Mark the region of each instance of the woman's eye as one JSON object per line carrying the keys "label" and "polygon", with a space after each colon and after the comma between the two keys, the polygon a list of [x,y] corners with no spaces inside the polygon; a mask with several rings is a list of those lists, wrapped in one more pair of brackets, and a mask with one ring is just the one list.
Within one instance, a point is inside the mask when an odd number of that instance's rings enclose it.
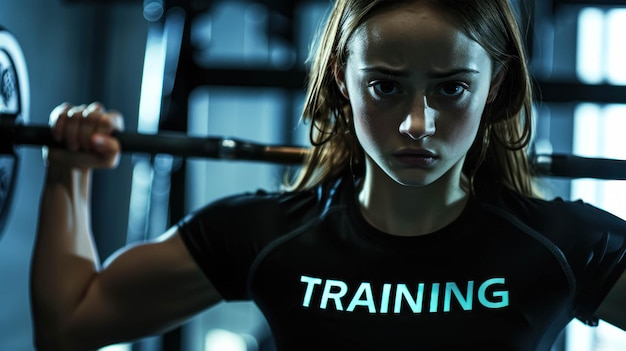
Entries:
{"label": "woman's eye", "polygon": [[399,88],[397,86],[394,82],[388,81],[376,81],[369,84],[369,87],[371,87],[377,95],[383,96],[396,94],[400,92]]}
{"label": "woman's eye", "polygon": [[444,96],[453,97],[459,96],[463,94],[467,89],[467,85],[460,83],[447,83],[443,85],[442,85],[440,89],[440,91]]}

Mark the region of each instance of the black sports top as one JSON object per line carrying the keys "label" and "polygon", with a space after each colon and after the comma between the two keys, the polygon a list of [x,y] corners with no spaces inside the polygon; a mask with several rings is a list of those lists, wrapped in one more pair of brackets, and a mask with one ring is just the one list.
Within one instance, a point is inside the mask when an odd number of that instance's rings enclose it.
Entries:
{"label": "black sports top", "polygon": [[424,236],[402,237],[389,235],[369,225],[359,211],[353,182],[350,177],[309,191],[294,193],[251,193],[229,197],[213,203],[187,217],[179,223],[180,233],[193,257],[226,300],[253,299],[267,318],[278,350],[549,350],[561,330],[575,317],[591,325],[594,321],[593,313],[625,268],[626,222],[601,210],[581,202],[549,201],[525,198],[506,191],[499,200],[487,202],[472,198],[459,218],[442,230]]}

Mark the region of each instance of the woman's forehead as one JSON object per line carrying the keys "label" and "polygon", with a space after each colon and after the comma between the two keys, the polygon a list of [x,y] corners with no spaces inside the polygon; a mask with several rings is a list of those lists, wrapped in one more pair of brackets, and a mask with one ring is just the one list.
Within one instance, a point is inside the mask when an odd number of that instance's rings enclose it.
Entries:
{"label": "woman's forehead", "polygon": [[384,61],[390,64],[399,66],[418,61],[446,66],[451,65],[455,66],[472,64],[482,60],[490,61],[487,52],[475,41],[471,39],[446,16],[443,15],[436,9],[421,2],[385,9],[373,14],[356,29],[348,45],[349,56],[355,55],[363,61]]}

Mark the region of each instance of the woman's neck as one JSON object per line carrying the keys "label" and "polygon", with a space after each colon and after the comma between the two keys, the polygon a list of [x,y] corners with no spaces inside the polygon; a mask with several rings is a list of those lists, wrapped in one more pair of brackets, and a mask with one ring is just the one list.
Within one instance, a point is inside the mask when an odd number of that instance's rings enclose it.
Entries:
{"label": "woman's neck", "polygon": [[358,192],[358,198],[363,215],[369,223],[380,230],[393,235],[402,236],[416,236],[429,234],[445,227],[458,218],[463,211],[469,197],[467,189],[462,183],[464,179],[459,171],[457,175],[450,174],[427,186],[406,186],[399,184],[387,176],[371,176],[372,172],[367,172]]}

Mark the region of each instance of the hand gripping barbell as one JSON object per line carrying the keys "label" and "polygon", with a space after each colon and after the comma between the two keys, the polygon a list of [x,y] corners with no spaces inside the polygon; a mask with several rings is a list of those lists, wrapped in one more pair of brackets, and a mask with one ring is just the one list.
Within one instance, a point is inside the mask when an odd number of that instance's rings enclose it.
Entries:
{"label": "hand gripping barbell", "polygon": [[[29,105],[28,76],[24,57],[16,39],[7,31],[0,26],[0,237],[7,217],[18,168],[18,161],[15,151],[15,145],[56,146],[60,144],[54,140],[49,126],[28,126],[23,124],[27,121]],[[264,145],[235,139],[219,137],[192,137],[182,133],[143,134],[134,132],[114,132],[113,134],[120,142],[123,152],[138,152],[154,154],[169,154],[179,156],[234,160],[258,161],[281,164],[301,164],[305,158],[309,149],[296,146]],[[617,160],[586,158],[570,155],[531,155],[531,164],[536,174],[542,176],[552,176],[573,178],[626,179],[626,161]]]}

